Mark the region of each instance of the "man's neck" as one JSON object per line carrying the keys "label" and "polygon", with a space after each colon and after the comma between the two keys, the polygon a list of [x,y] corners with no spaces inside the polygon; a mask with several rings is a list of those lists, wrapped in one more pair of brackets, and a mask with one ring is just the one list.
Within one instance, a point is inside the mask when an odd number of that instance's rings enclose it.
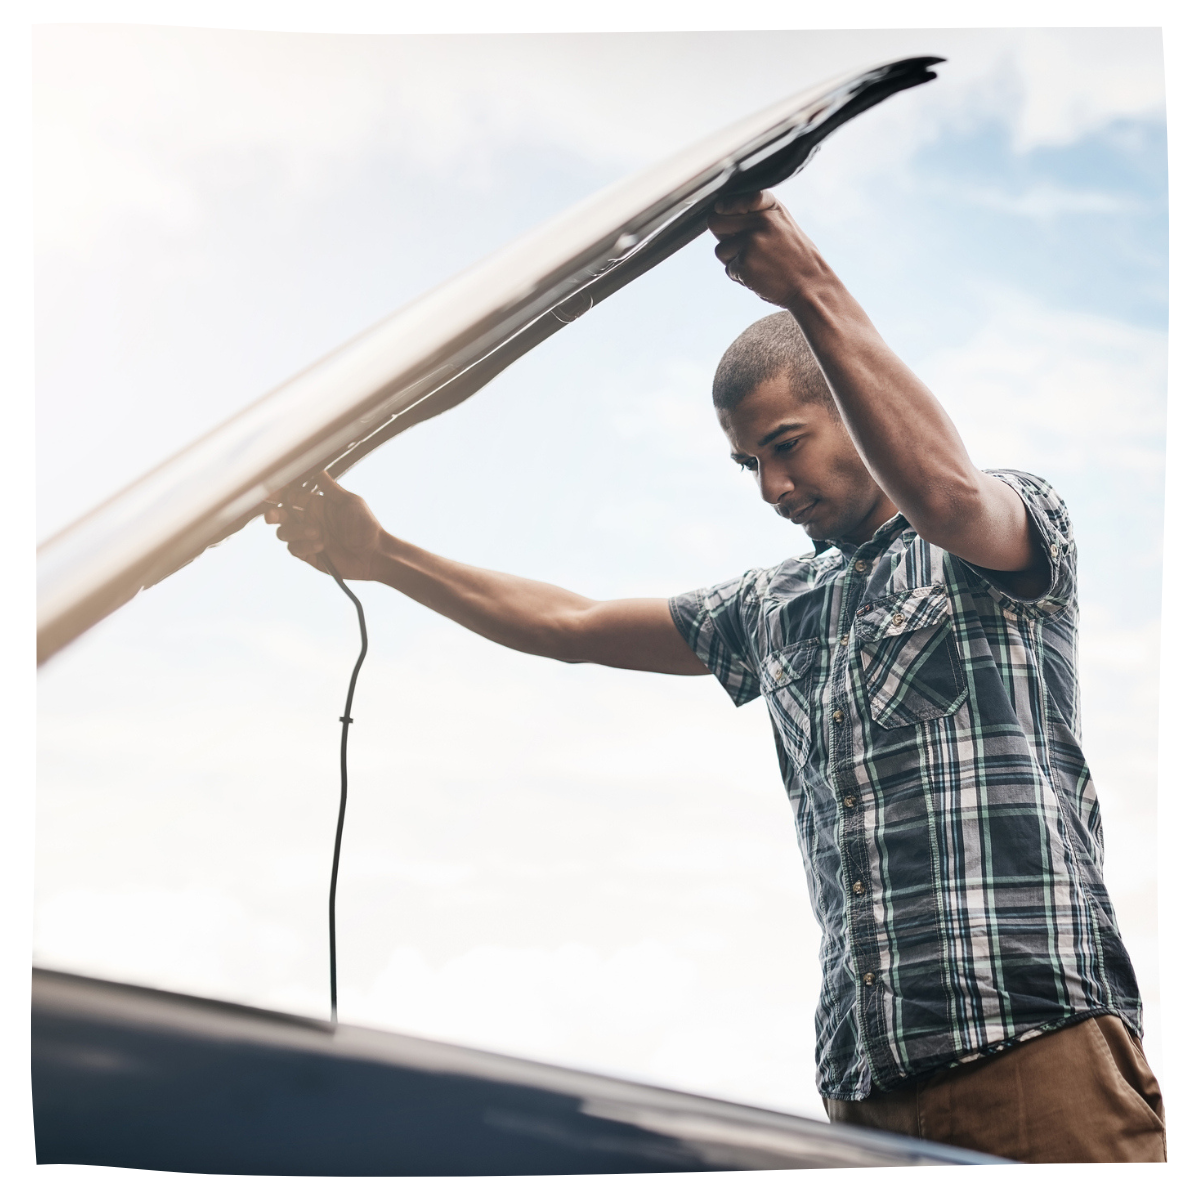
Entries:
{"label": "man's neck", "polygon": [[825,540],[813,539],[814,554],[819,554],[830,547],[836,548],[848,558],[853,557],[862,546],[873,540],[890,523],[901,514],[893,508],[891,513],[885,517],[872,531],[869,537],[864,537],[861,541],[839,538],[832,538]]}

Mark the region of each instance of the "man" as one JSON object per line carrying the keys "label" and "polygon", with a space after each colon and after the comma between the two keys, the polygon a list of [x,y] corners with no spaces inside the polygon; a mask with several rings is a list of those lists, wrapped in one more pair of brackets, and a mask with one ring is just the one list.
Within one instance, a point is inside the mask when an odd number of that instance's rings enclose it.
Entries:
{"label": "man", "polygon": [[293,554],[312,564],[324,549],[346,578],[380,580],[491,640],[534,655],[673,674],[714,674],[737,704],[765,696],[820,924],[824,978],[817,1011],[818,1083],[831,1119],[888,1129],[1027,1161],[1157,1161],[1166,1158],[1161,1095],[1141,1051],[1139,993],[1102,879],[1102,839],[1095,791],[1077,739],[1075,547],[1066,508],[1046,482],[1020,472],[977,470],[939,402],[890,349],[803,232],[769,192],[723,202],[709,223],[728,275],[782,310],[755,323],[727,350],[714,378],[714,401],[735,462],[754,473],[764,500],[811,537],[815,552],[671,599],[590,600],[552,586],[450,562],[385,533],[362,501],[326,479],[318,496],[295,491],[270,515]]}

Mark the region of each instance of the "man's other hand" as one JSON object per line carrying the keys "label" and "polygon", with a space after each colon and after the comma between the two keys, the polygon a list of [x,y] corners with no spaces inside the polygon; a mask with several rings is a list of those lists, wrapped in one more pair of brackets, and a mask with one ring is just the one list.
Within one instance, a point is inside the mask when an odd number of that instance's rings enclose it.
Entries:
{"label": "man's other hand", "polygon": [[708,222],[709,228],[719,241],[714,251],[730,278],[753,291],[766,302],[785,308],[791,307],[803,280],[822,264],[816,248],[770,191],[725,198],[718,202]]}
{"label": "man's other hand", "polygon": [[304,491],[298,485],[276,493],[270,498],[279,506],[266,511],[264,521],[280,526],[277,534],[293,555],[320,570],[324,570],[317,556],[324,550],[345,580],[375,580],[377,564],[386,534],[362,498],[343,489],[326,473],[322,471],[314,491]]}

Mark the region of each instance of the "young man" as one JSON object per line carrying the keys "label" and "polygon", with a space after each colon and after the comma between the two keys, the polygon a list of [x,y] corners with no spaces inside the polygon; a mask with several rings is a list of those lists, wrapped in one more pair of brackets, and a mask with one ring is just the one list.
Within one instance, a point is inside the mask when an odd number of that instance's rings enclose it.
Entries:
{"label": "young man", "polygon": [[320,496],[294,491],[269,516],[294,555],[312,564],[323,549],[346,578],[382,581],[487,638],[527,653],[647,671],[716,676],[738,705],[762,694],[767,703],[822,934],[823,983],[817,1011],[818,1083],[831,1119],[892,1130],[1027,1161],[1157,1161],[1166,1157],[1161,1095],[1140,1049],[1140,996],[1102,878],[1102,839],[1095,791],[1077,739],[1075,544],[1064,503],[1044,481],[1017,471],[980,472],[936,399],[889,348],[809,240],[769,192],[724,202],[709,224],[728,275],[783,311],[755,323],[730,346],[714,377],[714,401],[735,461],[755,474],[763,499],[812,538],[815,552],[674,598],[593,601],[552,586],[451,562],[386,534],[362,501],[326,479]]}

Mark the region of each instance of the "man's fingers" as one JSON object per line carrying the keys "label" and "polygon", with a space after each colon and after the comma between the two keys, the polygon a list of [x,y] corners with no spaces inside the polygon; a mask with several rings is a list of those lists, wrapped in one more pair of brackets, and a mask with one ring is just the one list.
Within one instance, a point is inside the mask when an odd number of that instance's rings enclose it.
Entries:
{"label": "man's fingers", "polygon": [[318,527],[311,524],[292,521],[284,521],[280,525],[276,535],[280,540],[299,543],[315,541],[324,538],[324,531]]}
{"label": "man's fingers", "polygon": [[764,219],[759,213],[748,213],[728,216],[710,216],[707,223],[710,232],[720,240],[759,228],[763,225]]}
{"label": "man's fingers", "polygon": [[737,257],[745,247],[745,239],[741,237],[728,237],[719,241],[714,249],[715,255],[723,264],[727,264]]}
{"label": "man's fingers", "polygon": [[280,530],[277,536],[285,542],[291,554],[309,563],[326,548],[322,538],[301,537],[288,538],[284,536],[284,531]]}
{"label": "man's fingers", "polygon": [[343,489],[325,470],[317,476],[313,487],[307,489],[300,484],[294,484],[277,490],[269,495],[267,499],[270,504],[304,508],[315,498],[320,498],[322,494],[337,496],[347,496],[352,494]]}
{"label": "man's fingers", "polygon": [[745,214],[762,211],[775,207],[777,202],[773,194],[769,191],[754,192],[722,198],[714,206],[714,213],[721,215],[734,215]]}
{"label": "man's fingers", "polygon": [[321,471],[317,481],[318,495],[323,495],[332,499],[335,503],[347,498],[354,496],[354,494],[345,489],[325,471]]}
{"label": "man's fingers", "polygon": [[294,484],[284,492],[282,501],[286,507],[303,509],[308,507],[317,495],[314,490],[305,488],[299,484]]}

